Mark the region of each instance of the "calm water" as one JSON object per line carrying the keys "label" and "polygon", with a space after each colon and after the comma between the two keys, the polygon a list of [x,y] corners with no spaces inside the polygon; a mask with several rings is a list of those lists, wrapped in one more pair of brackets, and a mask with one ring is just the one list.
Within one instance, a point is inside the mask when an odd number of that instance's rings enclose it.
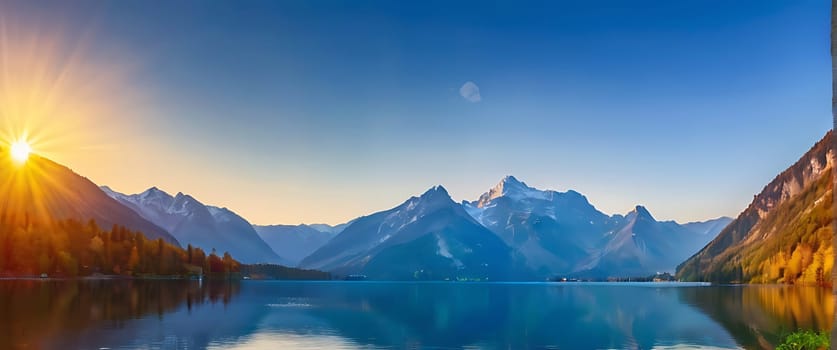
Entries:
{"label": "calm water", "polygon": [[0,281],[0,348],[63,349],[229,348],[238,349],[476,348],[495,349],[545,348],[570,349],[627,348],[637,349],[706,346],[722,348],[772,348],[784,332],[801,327],[830,330],[834,298],[828,289],[773,286],[678,286],[674,284],[514,284],[321,282],[261,282],[219,283],[176,281]]}

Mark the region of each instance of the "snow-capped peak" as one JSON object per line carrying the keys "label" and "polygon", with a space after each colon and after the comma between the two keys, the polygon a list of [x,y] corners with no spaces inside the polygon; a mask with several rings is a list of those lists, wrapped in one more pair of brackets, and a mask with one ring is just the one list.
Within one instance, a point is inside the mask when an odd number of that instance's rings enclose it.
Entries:
{"label": "snow-capped peak", "polygon": [[170,205],[170,203],[174,198],[166,192],[161,190],[156,187],[151,187],[143,192],[136,195],[130,195],[127,197],[134,197],[136,201],[142,203],[146,203],[153,202],[160,206],[165,206]]}
{"label": "snow-capped peak", "polygon": [[496,186],[489,191],[489,193],[493,193],[493,195],[498,196],[509,193],[517,191],[533,190],[533,188],[528,187],[525,183],[520,181],[513,176],[509,175],[503,178]]}
{"label": "snow-capped peak", "polygon": [[161,190],[155,186],[152,186],[146,190],[141,193],[140,192],[140,196],[151,196],[164,195],[169,196],[169,194],[164,191]]}
{"label": "snow-capped peak", "polygon": [[207,252],[216,248],[220,251],[227,251],[241,261],[247,263],[287,263],[270,248],[247,221],[226,208],[205,205],[190,195],[179,192],[172,196],[154,186],[141,193],[125,195],[114,192],[107,188],[102,188],[113,198],[127,206],[149,221],[168,231],[182,243],[201,248]]}
{"label": "snow-capped peak", "polygon": [[442,204],[453,203],[453,201],[444,187],[440,185],[433,186],[418,197],[414,196],[405,201],[399,208],[406,211],[411,211],[417,208],[422,207],[434,206],[438,204]]}
{"label": "snow-capped peak", "polygon": [[522,182],[512,175],[507,175],[501,179],[500,183],[512,184],[516,184],[525,186],[525,183]]}
{"label": "snow-capped peak", "polygon": [[525,199],[524,198],[544,200],[550,200],[552,197],[553,191],[543,191],[530,187],[513,176],[509,175],[502,178],[500,182],[480,197],[476,206],[478,207],[482,207],[488,204],[488,202],[501,197],[508,197],[515,200]]}
{"label": "snow-capped peak", "polygon": [[462,209],[452,200],[444,186],[438,185],[429,189],[418,197],[413,196],[406,201],[401,205],[393,209],[389,213],[379,226],[377,232],[379,236],[378,243],[382,243],[392,237],[391,234],[385,233],[394,228],[398,230],[417,221],[424,216],[435,211],[448,206]]}
{"label": "snow-capped peak", "polygon": [[421,196],[421,198],[426,198],[439,196],[449,198],[449,195],[446,189],[441,185],[436,185],[429,189],[424,193]]}
{"label": "snow-capped peak", "polygon": [[640,205],[636,205],[634,209],[627,214],[626,216],[629,220],[635,218],[645,218],[654,221],[656,221],[652,215],[650,213],[644,206]]}

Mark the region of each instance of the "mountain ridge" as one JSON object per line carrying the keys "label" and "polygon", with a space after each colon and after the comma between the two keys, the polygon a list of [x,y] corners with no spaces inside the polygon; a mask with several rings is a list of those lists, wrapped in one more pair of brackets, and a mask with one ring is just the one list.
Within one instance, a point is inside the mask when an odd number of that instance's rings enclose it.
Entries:
{"label": "mountain ridge", "polygon": [[190,244],[210,252],[214,250],[221,252],[227,251],[244,263],[288,263],[272,250],[269,246],[258,234],[251,224],[242,217],[228,209],[204,204],[190,195],[179,192],[173,196],[155,186],[137,194],[125,194],[117,192],[106,186],[101,188],[110,196],[130,208],[143,217],[161,226],[185,244]]}
{"label": "mountain ridge", "polygon": [[300,267],[321,269],[340,274],[364,273],[375,279],[446,279],[471,278],[496,280],[513,279],[514,259],[512,251],[499,239],[470,216],[462,206],[452,200],[444,186],[436,185],[419,196],[413,196],[396,207],[358,218],[329,242],[301,261]]}
{"label": "mountain ridge", "polygon": [[472,217],[503,239],[506,244],[518,250],[526,259],[529,266],[545,277],[553,277],[557,275],[591,278],[602,278],[614,276],[645,276],[664,271],[673,272],[677,264],[702,247],[720,228],[716,226],[707,227],[703,236],[673,221],[658,222],[644,206],[637,205],[625,215],[618,214],[608,215],[595,208],[583,194],[573,190],[563,192],[536,189],[508,174],[475,201],[462,201],[462,205]]}

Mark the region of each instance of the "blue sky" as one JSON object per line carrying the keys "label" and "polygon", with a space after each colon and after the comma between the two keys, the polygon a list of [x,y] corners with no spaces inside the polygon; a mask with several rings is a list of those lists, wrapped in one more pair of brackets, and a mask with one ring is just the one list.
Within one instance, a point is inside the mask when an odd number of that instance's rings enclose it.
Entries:
{"label": "blue sky", "polygon": [[[576,1],[522,2],[246,1],[151,1],[6,3],[4,11],[26,21],[27,30],[43,32],[38,23],[62,23],[65,37],[88,35],[90,55],[103,59],[127,56],[137,66],[129,82],[143,92],[142,113],[109,118],[130,118],[134,126],[123,146],[85,155],[105,161],[56,156],[76,171],[122,192],[137,192],[154,185],[170,192],[184,191],[205,202],[229,207],[258,224],[313,222],[337,223],[393,206],[440,183],[458,200],[476,198],[508,173],[538,188],[579,191],[606,214],[627,212],[636,204],[645,204],[656,218],[686,221],[737,215],[763,186],[811,147],[831,127],[829,33],[829,1],[812,1]],[[469,81],[479,89],[479,99],[460,96],[460,88]],[[97,144],[96,133],[87,142]]]}

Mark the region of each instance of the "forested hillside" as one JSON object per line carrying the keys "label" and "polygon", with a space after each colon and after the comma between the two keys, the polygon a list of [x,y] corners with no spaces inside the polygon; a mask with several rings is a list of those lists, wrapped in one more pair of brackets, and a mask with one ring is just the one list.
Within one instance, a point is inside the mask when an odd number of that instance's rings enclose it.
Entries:
{"label": "forested hillside", "polygon": [[693,281],[804,284],[829,285],[833,262],[832,228],[833,218],[833,166],[834,154],[831,148],[833,134],[831,131],[795,164],[778,176],[754,199],[753,203],[720,233],[717,238],[708,244],[705,248],[678,267],[678,278]]}
{"label": "forested hillside", "polygon": [[216,274],[235,272],[239,271],[239,263],[226,253],[221,258],[213,252],[207,255],[202,249],[189,247],[184,249],[160,239],[148,240],[144,234],[115,225],[109,230],[102,229],[92,220],[86,223],[71,219],[42,223],[30,222],[27,218],[17,219],[5,218],[0,224],[0,275],[13,276],[47,274],[51,276],[75,277],[96,274],[133,276],[150,275],[186,275],[202,272]]}

